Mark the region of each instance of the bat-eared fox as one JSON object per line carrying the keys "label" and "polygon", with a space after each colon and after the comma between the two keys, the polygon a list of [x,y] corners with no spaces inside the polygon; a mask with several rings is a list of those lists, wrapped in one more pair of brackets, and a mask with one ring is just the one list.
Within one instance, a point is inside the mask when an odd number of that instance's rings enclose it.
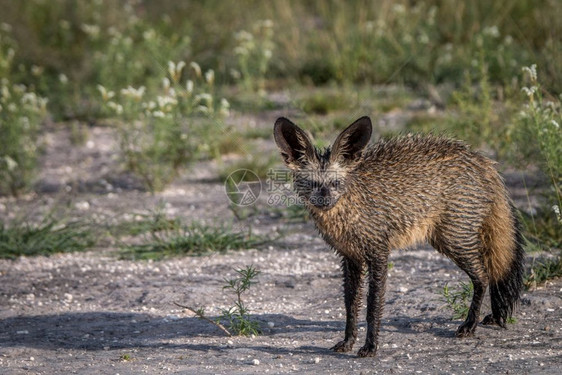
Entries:
{"label": "bat-eared fox", "polygon": [[484,295],[489,285],[492,312],[482,320],[482,324],[493,324],[504,327],[519,299],[522,285],[524,253],[516,214],[502,179],[494,167],[494,162],[469,148],[465,143],[431,135],[407,135],[381,140],[369,146],[373,126],[369,117],[361,117],[340,133],[330,148],[317,149],[303,130],[285,118],[279,118],[274,125],[274,137],[285,163],[292,172],[294,189],[305,205],[322,237],[342,258],[344,297],[346,312],[345,337],[331,349],[340,352],[351,351],[357,336],[357,317],[361,302],[362,277],[365,267],[368,271],[367,328],[365,345],[357,352],[360,357],[375,356],[384,302],[389,252],[393,249],[403,248],[422,242],[428,242],[438,251],[448,257],[470,277],[474,287],[473,297],[466,320],[456,329],[456,337],[472,336],[476,328]]}

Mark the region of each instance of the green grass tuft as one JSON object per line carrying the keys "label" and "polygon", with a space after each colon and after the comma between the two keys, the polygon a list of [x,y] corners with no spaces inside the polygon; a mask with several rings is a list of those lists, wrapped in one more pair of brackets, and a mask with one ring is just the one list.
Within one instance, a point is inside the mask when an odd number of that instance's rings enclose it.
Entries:
{"label": "green grass tuft", "polygon": [[168,230],[154,231],[147,235],[141,243],[122,246],[121,256],[128,259],[159,260],[167,257],[188,255],[195,256],[216,252],[225,252],[229,250],[247,249],[255,247],[265,242],[264,238],[254,235],[250,232],[235,231],[230,227],[225,225],[213,226],[206,225],[194,222],[190,225]]}
{"label": "green grass tuft", "polygon": [[50,255],[56,253],[82,251],[87,249],[95,244],[94,234],[90,227],[81,222],[76,221],[66,223],[49,216],[44,219],[41,223],[35,225],[28,222],[14,222],[7,224],[0,220],[0,258],[7,258],[12,259],[23,256]]}
{"label": "green grass tuft", "polygon": [[538,286],[544,284],[548,280],[559,277],[562,277],[562,252],[556,258],[534,263],[531,268],[530,273],[526,275],[524,282],[527,289],[532,289]]}
{"label": "green grass tuft", "polygon": [[467,283],[461,282],[459,286],[460,288],[451,289],[447,283],[443,288],[442,295],[447,305],[453,312],[452,319],[454,320],[459,319],[463,320],[467,317],[469,309],[471,298],[473,294],[473,285],[471,282]]}

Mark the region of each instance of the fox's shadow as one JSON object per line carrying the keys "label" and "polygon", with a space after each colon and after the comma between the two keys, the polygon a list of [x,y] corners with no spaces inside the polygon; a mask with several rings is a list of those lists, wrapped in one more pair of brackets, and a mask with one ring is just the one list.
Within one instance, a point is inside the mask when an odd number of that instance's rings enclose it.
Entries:
{"label": "fox's shadow", "polygon": [[[164,317],[138,313],[100,312],[89,312],[85,313],[72,313],[11,317],[0,320],[0,347],[28,347],[52,350],[63,349],[92,350],[163,347],[182,347],[195,350],[210,350],[214,345],[186,343],[182,344],[178,338],[187,337],[196,337],[219,338],[224,336],[223,332],[211,324],[195,317],[184,318],[173,316]],[[345,324],[343,321],[325,321],[297,319],[283,314],[265,314],[252,317],[259,320],[266,336],[301,338],[309,336],[313,333],[326,333],[337,339],[343,332]],[[398,331],[402,333],[416,333],[419,324],[437,336],[452,336],[453,332],[442,328],[441,321],[434,324],[428,320],[418,319],[412,322],[406,316],[383,321],[382,331]],[[300,348],[306,352],[323,351],[327,348],[306,347]],[[273,327],[269,327],[268,323],[273,323]]]}

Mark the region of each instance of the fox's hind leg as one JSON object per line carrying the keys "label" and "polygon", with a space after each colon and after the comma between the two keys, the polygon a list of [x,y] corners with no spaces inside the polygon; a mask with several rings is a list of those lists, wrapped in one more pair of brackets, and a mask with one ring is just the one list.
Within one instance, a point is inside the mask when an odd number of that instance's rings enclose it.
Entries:
{"label": "fox's hind leg", "polygon": [[440,233],[431,240],[431,244],[439,251],[446,255],[470,277],[474,288],[472,300],[466,320],[458,327],[455,335],[458,337],[465,337],[472,336],[478,323],[482,303],[489,281],[485,268],[482,256],[480,251],[482,244],[478,234],[468,235],[460,233],[456,229],[454,232],[444,233]]}

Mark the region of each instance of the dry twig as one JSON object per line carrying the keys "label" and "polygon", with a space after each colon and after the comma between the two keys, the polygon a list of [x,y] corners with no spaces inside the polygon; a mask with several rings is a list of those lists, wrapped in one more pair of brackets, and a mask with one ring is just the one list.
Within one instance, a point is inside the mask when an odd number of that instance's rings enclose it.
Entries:
{"label": "dry twig", "polygon": [[214,325],[220,329],[229,337],[233,336],[232,335],[222,324],[207,317],[203,314],[201,310],[198,310],[188,306],[180,304],[176,302],[172,302],[177,306],[188,310],[192,312],[198,317]]}

